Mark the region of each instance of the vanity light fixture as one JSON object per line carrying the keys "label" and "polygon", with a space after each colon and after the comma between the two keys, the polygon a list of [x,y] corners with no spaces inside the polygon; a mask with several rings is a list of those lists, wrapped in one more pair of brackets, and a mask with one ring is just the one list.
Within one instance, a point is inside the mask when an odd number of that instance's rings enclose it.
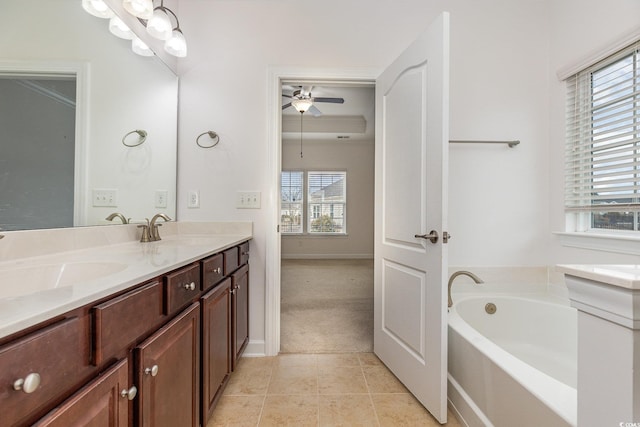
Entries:
{"label": "vanity light fixture", "polygon": [[153,0],[123,0],[122,4],[125,10],[132,15],[141,19],[147,20],[152,18],[154,10],[153,4]]}
{"label": "vanity light fixture", "polygon": [[134,35],[127,25],[119,18],[119,17],[115,16],[110,19],[109,25],[109,29],[112,34],[122,39],[129,40],[133,39]]}
{"label": "vanity light fixture", "polygon": [[134,35],[132,41],[132,48],[133,52],[139,55],[144,56],[153,56],[154,54],[153,52],[146,43],[144,43],[141,39]]}
{"label": "vanity light fixture", "polygon": [[103,0],[82,0],[82,6],[85,11],[94,16],[101,18],[107,19],[115,16],[114,12],[110,8]]}
{"label": "vanity light fixture", "polygon": [[169,9],[165,8],[161,1],[161,6],[155,8],[152,17],[147,21],[146,28],[148,34],[157,39],[165,41],[171,38],[173,28],[171,22],[168,12],[173,13]]}
{"label": "vanity light fixture", "polygon": [[[160,0],[160,6],[154,8],[153,0],[122,0],[123,7],[127,12],[136,17],[141,24],[145,27],[148,34],[156,39],[164,41],[164,49],[167,53],[176,57],[187,57],[187,43],[179,24],[177,15],[163,4],[163,0]],[[137,54],[143,56],[151,56],[155,54],[148,45],[136,36],[132,30],[116,15],[104,0],[82,0],[82,7],[91,15],[105,19],[110,18],[109,25],[109,31],[116,36],[123,39],[132,40],[132,50]],[[175,26],[172,25],[171,15],[175,20]]]}

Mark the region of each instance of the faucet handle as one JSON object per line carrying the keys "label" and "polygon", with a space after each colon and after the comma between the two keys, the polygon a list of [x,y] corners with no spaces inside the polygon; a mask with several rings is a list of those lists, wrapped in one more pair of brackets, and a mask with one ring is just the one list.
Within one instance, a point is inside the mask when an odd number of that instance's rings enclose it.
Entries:
{"label": "faucet handle", "polygon": [[[150,238],[149,225],[142,224],[137,226],[138,228],[142,228],[142,233],[141,237],[140,242],[148,242],[152,240]],[[148,218],[147,221],[148,223]]]}

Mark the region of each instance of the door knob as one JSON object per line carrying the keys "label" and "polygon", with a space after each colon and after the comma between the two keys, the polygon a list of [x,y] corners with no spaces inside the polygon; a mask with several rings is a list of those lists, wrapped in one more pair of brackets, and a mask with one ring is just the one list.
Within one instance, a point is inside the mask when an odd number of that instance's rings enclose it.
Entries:
{"label": "door knob", "polygon": [[421,238],[423,239],[430,240],[432,244],[433,243],[437,243],[439,235],[438,235],[437,231],[433,230],[431,230],[429,234],[425,234],[421,235],[417,234],[413,237],[417,238]]}

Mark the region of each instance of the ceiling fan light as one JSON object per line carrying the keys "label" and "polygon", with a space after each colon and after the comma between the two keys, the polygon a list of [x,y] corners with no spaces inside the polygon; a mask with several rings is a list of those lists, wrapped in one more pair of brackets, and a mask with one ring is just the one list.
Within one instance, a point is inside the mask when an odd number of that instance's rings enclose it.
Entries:
{"label": "ceiling fan light", "polygon": [[313,103],[312,99],[308,99],[302,98],[304,99],[295,99],[291,101],[291,104],[298,112],[303,113],[309,110],[309,109],[313,104]]}
{"label": "ceiling fan light", "polygon": [[119,17],[115,16],[110,19],[109,26],[109,31],[114,35],[118,37],[123,39],[130,40],[133,38],[133,33],[125,23],[119,18]]}
{"label": "ceiling fan light", "polygon": [[168,14],[163,7],[157,7],[153,12],[153,16],[148,20],[146,29],[148,34],[157,39],[162,40],[169,40],[172,36],[172,25]]}
{"label": "ceiling fan light", "polygon": [[132,40],[132,48],[133,52],[139,55],[144,56],[152,56],[154,55],[153,51],[149,48],[149,46],[140,39],[138,37],[134,36]]}
{"label": "ceiling fan light", "polygon": [[185,37],[180,29],[175,29],[172,33],[170,38],[165,42],[164,46],[164,50],[168,53],[174,56],[183,58],[187,56],[187,45]]}
{"label": "ceiling fan light", "polygon": [[82,0],[82,6],[85,11],[94,16],[101,18],[107,19],[113,17],[115,14],[103,0]]}
{"label": "ceiling fan light", "polygon": [[153,0],[123,0],[122,4],[125,10],[131,14],[141,19],[150,19],[153,15]]}

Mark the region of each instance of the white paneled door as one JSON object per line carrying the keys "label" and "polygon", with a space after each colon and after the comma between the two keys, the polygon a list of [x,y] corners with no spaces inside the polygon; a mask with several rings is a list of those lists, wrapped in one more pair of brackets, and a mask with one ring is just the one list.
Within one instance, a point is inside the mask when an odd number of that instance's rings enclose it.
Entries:
{"label": "white paneled door", "polygon": [[[376,161],[374,350],[377,355],[441,424],[446,422],[447,338],[446,284],[447,278],[447,250],[442,237],[447,227],[447,189],[449,82],[449,15],[444,13],[378,77],[376,84]],[[427,239],[432,230],[439,238]]]}

